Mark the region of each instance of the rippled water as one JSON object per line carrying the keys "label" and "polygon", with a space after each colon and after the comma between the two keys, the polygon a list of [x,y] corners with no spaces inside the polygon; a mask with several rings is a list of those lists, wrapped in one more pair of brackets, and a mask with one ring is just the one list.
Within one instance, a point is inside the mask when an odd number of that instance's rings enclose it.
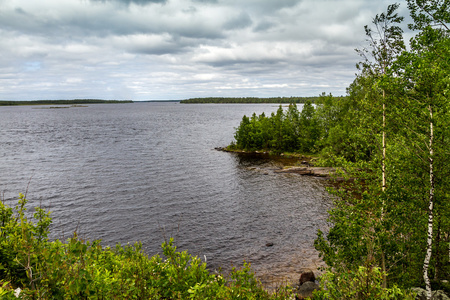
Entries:
{"label": "rippled water", "polygon": [[[265,280],[291,279],[304,268],[313,268],[319,263],[312,244],[318,228],[325,226],[326,212],[330,204],[319,179],[291,174],[277,174],[272,171],[280,167],[280,162],[266,158],[220,152],[213,148],[227,145],[232,141],[234,132],[244,114],[263,113],[269,114],[277,109],[276,105],[237,104],[233,105],[186,105],[175,103],[134,103],[58,109],[43,109],[49,107],[0,107],[0,188],[6,200],[12,201],[28,188],[28,198],[33,206],[41,204],[51,209],[53,218],[52,238],[66,239],[75,231],[87,239],[102,239],[105,246],[141,240],[149,256],[160,252],[160,244],[165,238],[174,237],[179,248],[206,258],[211,268],[223,267],[226,271],[232,265],[241,265],[243,260],[249,261],[259,276]],[[272,248],[265,245],[269,242],[273,243]]]}

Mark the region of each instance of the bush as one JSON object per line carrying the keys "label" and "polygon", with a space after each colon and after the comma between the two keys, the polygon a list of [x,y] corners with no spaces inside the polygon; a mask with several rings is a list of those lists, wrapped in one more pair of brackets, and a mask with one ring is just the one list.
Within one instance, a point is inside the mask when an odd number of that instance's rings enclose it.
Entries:
{"label": "bush", "polygon": [[364,267],[360,266],[356,271],[349,270],[349,271],[337,274],[330,271],[327,271],[321,278],[321,290],[313,293],[313,299],[343,300],[348,299],[354,300],[358,299],[365,300],[380,300],[395,299],[414,300],[415,298],[413,294],[404,291],[394,285],[392,288],[382,288],[382,273],[378,267]]}

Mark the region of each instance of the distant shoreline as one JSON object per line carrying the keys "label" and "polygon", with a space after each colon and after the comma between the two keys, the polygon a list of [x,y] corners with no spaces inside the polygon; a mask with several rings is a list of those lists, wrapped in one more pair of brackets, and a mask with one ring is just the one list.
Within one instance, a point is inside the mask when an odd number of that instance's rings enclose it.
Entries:
{"label": "distant shoreline", "polygon": [[304,103],[308,101],[315,102],[319,97],[314,96],[312,97],[271,97],[267,98],[251,97],[217,97],[197,98],[193,98],[179,101],[181,102],[179,103],[186,104],[215,103],[222,104],[245,103],[250,103],[248,104],[257,103],[274,103],[281,104],[298,103],[296,104]]}
{"label": "distant shoreline", "polygon": [[110,100],[90,99],[75,99],[71,100],[34,100],[18,101],[0,100],[0,106],[12,106],[33,105],[63,105],[86,104],[110,104],[131,103],[134,101],[130,100]]}

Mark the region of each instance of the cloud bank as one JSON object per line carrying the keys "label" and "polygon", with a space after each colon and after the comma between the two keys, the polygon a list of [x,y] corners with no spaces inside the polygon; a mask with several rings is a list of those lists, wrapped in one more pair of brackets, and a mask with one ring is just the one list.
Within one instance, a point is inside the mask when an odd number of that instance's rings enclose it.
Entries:
{"label": "cloud bank", "polygon": [[[369,24],[375,15],[384,11],[391,1],[351,0],[156,0],[47,0],[35,1],[1,0],[0,16],[0,99],[9,100],[95,98],[144,100],[157,99],[184,99],[192,97],[227,96],[245,97],[298,96],[318,95],[323,92],[341,95],[354,78],[356,62],[360,61],[354,49],[364,45],[364,25]],[[406,4],[401,1],[400,14],[407,16]]]}

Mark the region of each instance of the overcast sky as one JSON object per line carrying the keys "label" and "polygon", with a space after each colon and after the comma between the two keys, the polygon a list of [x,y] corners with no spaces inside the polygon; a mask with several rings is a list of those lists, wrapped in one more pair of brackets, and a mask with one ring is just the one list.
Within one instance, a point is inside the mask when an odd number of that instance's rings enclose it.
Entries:
{"label": "overcast sky", "polygon": [[[360,59],[354,50],[365,45],[364,25],[369,24],[375,15],[384,11],[393,0],[38,0],[0,0],[0,100],[72,99],[81,98],[147,100],[178,99],[215,96],[228,97],[316,96],[323,92],[344,95],[346,87],[353,81],[356,71],[355,65]],[[407,18],[408,12],[405,1],[401,0],[399,13]]]}

